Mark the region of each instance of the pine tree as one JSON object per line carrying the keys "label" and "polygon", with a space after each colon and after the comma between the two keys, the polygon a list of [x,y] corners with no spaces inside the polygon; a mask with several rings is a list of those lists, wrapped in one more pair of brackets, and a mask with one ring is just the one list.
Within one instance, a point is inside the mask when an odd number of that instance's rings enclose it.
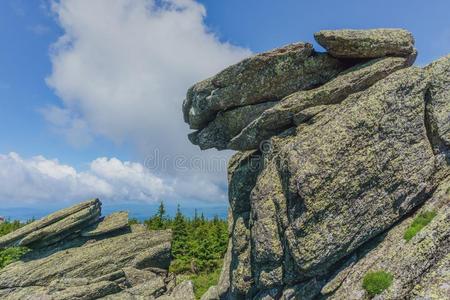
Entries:
{"label": "pine tree", "polygon": [[156,213],[150,218],[144,222],[149,229],[157,230],[160,229],[172,229],[173,238],[172,243],[172,254],[174,258],[171,265],[171,271],[178,274],[189,273],[193,274],[206,273],[213,273],[221,268],[222,260],[227,249],[228,239],[228,226],[226,221],[220,219],[217,215],[212,219],[208,219],[196,209],[192,220],[184,216],[179,205],[178,205],[176,214],[173,220],[166,215],[166,210],[163,202],[161,202]]}
{"label": "pine tree", "polygon": [[159,230],[169,228],[165,225],[169,225],[167,223],[166,212],[165,207],[163,201],[161,201],[157,212],[153,217],[149,219],[144,222],[150,230]]}
{"label": "pine tree", "polygon": [[188,252],[188,232],[187,223],[185,218],[182,213],[179,205],[178,204],[176,215],[173,224],[172,228],[173,232],[172,253],[175,259],[186,259]]}

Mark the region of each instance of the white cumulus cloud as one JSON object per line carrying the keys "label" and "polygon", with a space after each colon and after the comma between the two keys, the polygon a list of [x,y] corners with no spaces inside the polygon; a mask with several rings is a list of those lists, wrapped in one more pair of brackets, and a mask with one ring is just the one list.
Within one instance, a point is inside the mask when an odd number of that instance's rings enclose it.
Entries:
{"label": "white cumulus cloud", "polygon": [[9,205],[17,203],[39,203],[43,201],[56,201],[75,202],[90,198],[98,197],[107,201],[136,201],[154,202],[168,196],[173,196],[173,189],[170,183],[154,175],[141,164],[132,162],[123,162],[115,158],[99,158],[91,162],[88,169],[80,172],[71,166],[62,164],[57,160],[48,159],[42,156],[37,156],[26,159],[15,153],[4,154],[0,154],[0,198],[2,205]]}
{"label": "white cumulus cloud", "polygon": [[[51,48],[52,72],[47,79],[47,83],[62,100],[60,107],[43,107],[43,116],[73,145],[87,145],[97,136],[106,137],[117,143],[131,143],[143,159],[157,150],[170,160],[183,154],[186,159],[201,157],[206,160],[229,155],[212,151],[203,154],[187,140],[188,126],[183,123],[181,109],[182,101],[189,86],[216,73],[225,67],[252,54],[249,50],[221,41],[204,23],[206,12],[205,7],[193,0],[63,0],[53,2],[52,9],[64,33]],[[227,177],[224,169],[213,172],[202,170],[182,171],[174,169],[167,170],[175,184],[174,188],[194,198],[204,199],[205,190],[222,190],[221,202],[224,192],[222,187]]]}

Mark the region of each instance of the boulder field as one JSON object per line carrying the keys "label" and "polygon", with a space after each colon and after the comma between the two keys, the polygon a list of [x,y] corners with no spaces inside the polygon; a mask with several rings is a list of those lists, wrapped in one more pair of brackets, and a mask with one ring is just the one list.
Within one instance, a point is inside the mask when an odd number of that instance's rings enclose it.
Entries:
{"label": "boulder field", "polygon": [[[316,33],[314,37],[327,52],[318,52],[308,43],[297,43],[250,57],[191,87],[183,104],[184,119],[194,131],[189,136],[190,141],[201,148],[233,149],[238,151],[230,160],[228,170],[230,212],[229,217],[230,229],[229,246],[219,283],[208,291],[201,299],[368,299],[376,295],[363,283],[370,272],[382,272],[390,283],[376,292],[377,299],[450,299],[450,54],[424,67],[413,66],[417,53],[412,35],[404,29],[373,29],[369,30],[327,30]],[[414,230],[426,214],[434,216],[431,220],[407,238],[405,232]]]}
{"label": "boulder field", "polygon": [[54,300],[89,299],[132,300],[191,300],[195,299],[192,282],[188,281],[177,284],[176,279],[168,270],[171,259],[171,230],[149,231],[142,225],[128,225],[128,214],[123,211],[101,218],[101,203],[97,198],[54,213],[40,220],[31,223],[11,233],[0,238],[0,248],[18,246],[26,247],[31,250],[24,255],[20,261],[11,264],[0,270],[0,299],[15,300],[31,299]]}

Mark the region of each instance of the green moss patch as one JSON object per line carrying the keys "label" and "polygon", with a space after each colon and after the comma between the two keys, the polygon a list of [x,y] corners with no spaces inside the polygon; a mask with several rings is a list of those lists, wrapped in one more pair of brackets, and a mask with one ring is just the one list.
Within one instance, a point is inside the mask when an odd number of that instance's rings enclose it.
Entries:
{"label": "green moss patch", "polygon": [[434,211],[428,211],[420,214],[416,217],[412,223],[407,229],[404,234],[404,239],[407,241],[411,240],[415,235],[427,225],[431,222],[432,219],[436,216],[436,212]]}
{"label": "green moss patch", "polygon": [[389,273],[384,271],[378,271],[376,272],[371,272],[367,273],[364,277],[362,286],[366,290],[368,294],[372,297],[381,293],[388,288],[392,284],[393,278],[392,274]]}

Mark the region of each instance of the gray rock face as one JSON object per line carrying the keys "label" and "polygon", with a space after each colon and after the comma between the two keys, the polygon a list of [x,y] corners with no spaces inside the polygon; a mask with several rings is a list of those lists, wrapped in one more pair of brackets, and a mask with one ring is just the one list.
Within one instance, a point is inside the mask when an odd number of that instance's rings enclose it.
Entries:
{"label": "gray rock face", "polygon": [[[192,283],[176,286],[174,277],[168,273],[171,257],[171,231],[149,231],[138,226],[128,227],[128,214],[124,212],[115,213],[103,219],[100,218],[100,200],[94,199],[57,212],[30,224],[2,239],[6,245],[40,245],[22,257],[20,261],[11,264],[0,270],[0,298],[13,300],[18,299],[126,299],[194,299]],[[64,238],[54,239],[55,235]]]}
{"label": "gray rock face", "polygon": [[382,29],[360,30],[350,30],[323,30],[314,34],[316,41],[328,51],[332,56],[342,58],[374,58],[388,56],[410,56],[414,51],[414,39],[410,32],[402,29]]}
{"label": "gray rock face", "polygon": [[[441,183],[431,198],[413,216],[406,218],[389,231],[355,253],[355,259],[354,263],[346,267],[330,278],[329,283],[322,289],[321,293],[326,295],[331,299],[366,299],[366,294],[361,285],[362,279],[367,272],[371,271],[384,270],[393,274],[394,281],[391,287],[381,294],[382,299],[446,299],[438,295],[448,295],[446,286],[448,282],[448,268],[446,274],[443,268],[447,265],[450,252],[450,203],[449,199],[450,178],[445,178]],[[404,232],[418,214],[427,211],[436,211],[438,215],[408,243],[403,237]],[[415,298],[420,296],[424,298]]]}
{"label": "gray rock face", "polygon": [[[393,275],[393,284],[379,295],[378,299],[414,299],[418,297],[440,299],[448,294],[448,267],[450,229],[448,216],[450,163],[450,55],[422,68],[410,67],[415,57],[412,37],[404,30],[372,30],[368,31],[321,32],[318,36],[332,55],[349,58],[378,58],[360,62],[318,86],[293,92],[263,111],[249,117],[243,124],[253,118],[225,147],[244,151],[234,155],[229,164],[230,238],[229,262],[224,269],[229,282],[210,289],[203,299],[368,299],[368,295],[361,285],[366,272],[383,270]],[[436,218],[408,242],[402,236],[417,214],[431,210],[436,212]],[[214,144],[215,135],[210,133],[208,140]],[[225,287],[226,292],[218,293],[219,287]]]}
{"label": "gray rock face", "polygon": [[[281,212],[269,217],[264,207],[267,201],[273,201],[274,197],[267,197],[273,183],[273,171],[269,169],[260,176],[254,189],[251,201],[255,202],[254,213],[254,226],[267,228],[267,217],[274,218],[274,225],[278,225],[287,243],[287,249],[303,274],[308,275],[319,274],[363,243],[384,230],[423,201],[433,188],[432,177],[435,171],[435,159],[427,138],[423,115],[425,110],[423,72],[413,67],[392,75],[359,94],[348,97],[341,105],[332,110],[324,112],[322,118],[314,124],[298,130],[297,135],[286,144],[281,145],[278,159],[284,164],[277,166],[278,173],[289,174],[280,179],[285,182],[285,193],[276,195],[289,212],[290,223],[285,224],[277,219]],[[255,257],[276,257],[270,254],[277,248],[267,249],[267,244],[255,233]],[[410,157],[421,157],[419,163]],[[400,98],[404,106],[397,105]]]}
{"label": "gray rock face", "polygon": [[205,128],[189,135],[189,139],[193,144],[198,145],[203,150],[211,148],[215,148],[219,150],[228,149],[228,144],[232,138],[239,134],[245,127],[265,111],[273,106],[278,102],[266,102],[264,103],[244,106],[229,110],[218,114],[215,119],[208,124]]}
{"label": "gray rock face", "polygon": [[273,107],[266,110],[257,118],[242,130],[239,134],[234,137],[228,145],[229,148],[236,150],[244,150],[257,149],[263,141],[267,140],[271,137],[280,133],[289,128],[294,126],[294,118],[306,110],[314,107],[333,104],[338,104],[351,94],[364,90],[379,80],[400,69],[408,66],[414,62],[407,58],[400,58],[390,57],[370,61],[366,63],[360,64],[342,73],[335,78],[321,86],[315,89],[296,92],[284,98]]}
{"label": "gray rock face", "polygon": [[430,77],[430,84],[426,96],[427,105],[429,113],[427,116],[430,126],[429,130],[431,131],[433,138],[433,142],[435,146],[435,152],[442,154],[449,158],[450,140],[450,89],[448,88],[450,85],[450,56],[447,56],[431,64],[425,68]]}
{"label": "gray rock face", "polygon": [[237,107],[278,100],[298,90],[307,89],[326,82],[345,68],[345,64],[325,54],[316,53],[309,43],[297,43],[246,59],[239,63],[229,67],[213,77],[197,84],[190,88],[183,106],[183,111],[185,119],[192,129],[201,129],[214,119],[218,112]]}

